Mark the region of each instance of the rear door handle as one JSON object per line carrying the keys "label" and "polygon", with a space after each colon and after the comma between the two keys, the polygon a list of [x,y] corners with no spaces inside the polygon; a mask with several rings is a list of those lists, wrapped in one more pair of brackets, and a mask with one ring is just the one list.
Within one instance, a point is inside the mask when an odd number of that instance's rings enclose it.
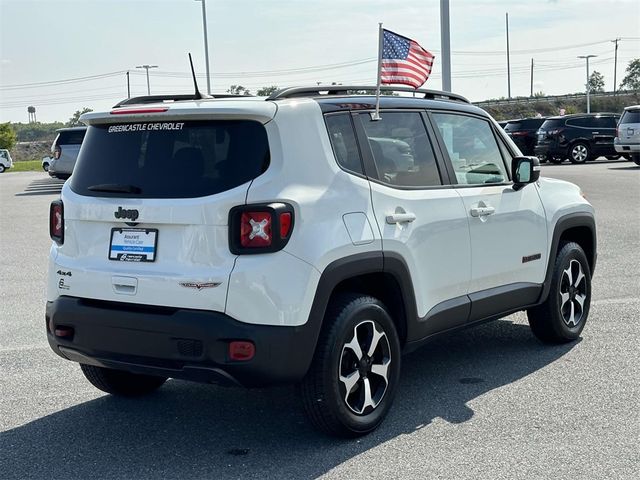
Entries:
{"label": "rear door handle", "polygon": [[479,207],[475,207],[471,208],[470,212],[471,216],[476,217],[481,217],[490,215],[494,213],[495,212],[495,208],[490,206],[477,206]]}
{"label": "rear door handle", "polygon": [[389,224],[405,223],[412,222],[416,219],[416,215],[412,213],[406,212],[408,213],[397,213],[391,214],[386,216],[386,222]]}

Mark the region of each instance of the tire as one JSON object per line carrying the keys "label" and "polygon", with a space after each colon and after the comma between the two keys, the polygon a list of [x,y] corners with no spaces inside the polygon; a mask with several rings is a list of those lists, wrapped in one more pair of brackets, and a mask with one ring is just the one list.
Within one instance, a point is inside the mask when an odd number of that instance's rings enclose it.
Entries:
{"label": "tire", "polygon": [[[373,297],[351,294],[336,297],[327,309],[322,330],[310,369],[300,385],[300,390],[305,412],[311,423],[322,432],[339,437],[356,437],[369,433],[379,426],[391,407],[398,383],[401,363],[400,344],[396,328],[384,305]],[[374,351],[369,355],[372,345]]]}
{"label": "tire", "polygon": [[569,242],[563,245],[556,256],[549,294],[544,303],[527,311],[529,323],[532,331],[537,338],[546,343],[564,343],[576,340],[580,335],[588,318],[591,295],[591,272],[586,256],[582,248],[577,243]]}
{"label": "tire", "polygon": [[617,154],[619,155],[606,155],[605,158],[609,160],[617,160],[621,158],[621,155]]}
{"label": "tire", "polygon": [[576,142],[569,150],[569,159],[572,163],[577,164],[582,164],[591,159],[591,152],[590,148],[588,144],[583,142]]}
{"label": "tire", "polygon": [[564,160],[565,159],[554,157],[550,157],[549,160],[551,163],[556,164],[561,164]]}
{"label": "tire", "polygon": [[5,169],[4,165],[0,164],[0,173],[2,173],[6,170]]}
{"label": "tire", "polygon": [[124,371],[82,364],[80,366],[83,373],[87,380],[94,386],[100,390],[115,395],[129,397],[141,396],[153,392],[165,383],[168,378],[147,375],[135,374]]}
{"label": "tire", "polygon": [[42,166],[44,171],[47,172],[48,172],[49,168],[49,164],[48,163],[44,163]]}
{"label": "tire", "polygon": [[640,154],[635,154],[631,156],[631,161],[633,161],[636,165],[640,166]]}

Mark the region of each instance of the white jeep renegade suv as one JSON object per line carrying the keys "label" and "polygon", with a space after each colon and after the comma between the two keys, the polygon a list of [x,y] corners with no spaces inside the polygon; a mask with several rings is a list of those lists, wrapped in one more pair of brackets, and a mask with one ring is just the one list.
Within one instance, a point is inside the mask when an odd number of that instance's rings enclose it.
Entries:
{"label": "white jeep renegade suv", "polygon": [[589,314],[591,280],[596,260],[596,236],[593,209],[574,184],[540,177],[537,158],[525,157],[486,113],[455,94],[419,90],[420,98],[398,96],[381,98],[381,120],[372,120],[376,98],[353,93],[370,87],[285,88],[266,98],[247,97],[198,99],[145,97],[124,101],[109,112],[84,114],[82,121],[89,125],[73,176],[51,207],[50,230],[53,241],[50,254],[46,323],[49,344],[58,355],[78,363],[90,383],[109,393],[132,396],[152,392],[170,377],[212,383],[258,386],[279,383],[298,383],[309,420],[323,431],[342,436],[362,435],[376,428],[388,413],[398,384],[402,354],[441,334],[527,309],[533,333],[544,342],[568,342],[579,337]]}

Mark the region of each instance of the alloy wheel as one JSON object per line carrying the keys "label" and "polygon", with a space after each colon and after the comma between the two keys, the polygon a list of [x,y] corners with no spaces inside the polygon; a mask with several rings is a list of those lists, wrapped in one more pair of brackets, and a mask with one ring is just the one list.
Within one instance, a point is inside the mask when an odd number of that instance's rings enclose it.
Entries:
{"label": "alloy wheel", "polygon": [[343,345],[339,368],[339,377],[341,384],[341,388],[345,403],[352,412],[358,415],[365,415],[374,410],[381,402],[387,390],[389,383],[389,366],[391,362],[391,350],[386,333],[379,331],[377,326],[372,320],[366,320],[359,323],[354,327],[352,338]]}
{"label": "alloy wheel", "polygon": [[578,260],[571,260],[567,268],[562,273],[559,292],[560,298],[560,309],[563,320],[568,327],[573,328],[577,326],[581,321],[584,315],[584,311],[587,294],[587,278],[583,271],[582,266]]}
{"label": "alloy wheel", "polygon": [[587,146],[586,148],[583,144],[578,144],[573,147],[572,152],[572,157],[574,161],[582,163],[582,162],[586,161],[588,154]]}

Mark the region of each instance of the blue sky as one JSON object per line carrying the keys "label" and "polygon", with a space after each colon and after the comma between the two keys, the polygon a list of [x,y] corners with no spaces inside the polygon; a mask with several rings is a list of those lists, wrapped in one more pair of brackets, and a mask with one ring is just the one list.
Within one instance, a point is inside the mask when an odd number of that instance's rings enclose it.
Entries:
{"label": "blue sky", "polygon": [[[192,91],[186,52],[192,52],[198,73],[205,73],[201,4],[193,0],[0,0],[0,121],[27,121],[27,105],[36,106],[38,121],[67,120],[75,110],[86,107],[104,111],[126,96],[126,70],[131,70],[132,95],[146,95],[146,76],[134,66],[147,63],[159,65],[150,76],[152,94]],[[439,0],[323,0],[311,1],[248,0],[206,0],[213,92],[225,91],[231,84],[241,84],[253,91],[266,85],[288,86],[320,82],[375,83],[378,22],[384,22],[385,27],[412,38],[436,55],[434,71],[424,87],[441,89]],[[607,90],[612,89],[614,48],[610,40],[622,36],[618,53],[618,84],[630,59],[640,57],[640,2],[636,0],[557,0],[553,1],[451,0],[452,89],[474,100],[506,96],[505,12],[509,11],[512,78],[512,95],[528,95],[530,87],[529,64],[534,57],[534,90],[556,95],[584,90],[585,66],[576,56],[595,53],[591,68],[604,74]],[[99,78],[44,85],[25,85],[92,76]],[[199,79],[202,91],[206,88],[206,79]]]}

